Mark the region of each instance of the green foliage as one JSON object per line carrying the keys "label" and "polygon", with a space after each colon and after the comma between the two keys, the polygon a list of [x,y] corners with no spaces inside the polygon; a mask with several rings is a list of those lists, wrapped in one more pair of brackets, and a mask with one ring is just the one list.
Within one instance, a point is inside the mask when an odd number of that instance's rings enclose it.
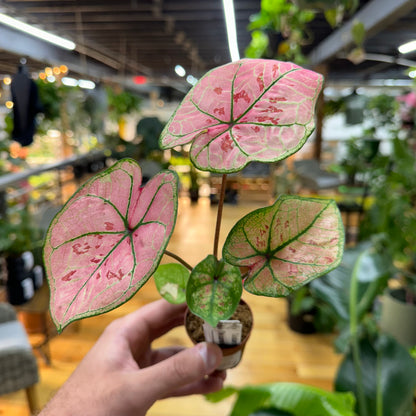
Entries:
{"label": "green foliage", "polygon": [[341,98],[340,99],[332,100],[325,100],[324,107],[324,115],[327,116],[331,116],[340,112],[345,112],[346,106],[345,99]]}
{"label": "green foliage", "polygon": [[[381,416],[385,415],[394,416],[411,416],[413,407],[413,396],[416,385],[416,364],[405,348],[392,338],[385,335],[380,335],[375,340],[364,339],[359,341],[359,362],[365,399],[360,409],[360,416]],[[335,383],[336,391],[348,391],[357,394],[357,375],[353,351],[349,351],[344,358],[338,371]]]}
{"label": "green foliage", "polygon": [[390,271],[388,259],[379,253],[376,247],[369,242],[363,242],[355,247],[345,250],[341,265],[321,278],[311,282],[311,293],[317,301],[325,303],[330,307],[331,313],[337,321],[336,326],[341,335],[335,344],[339,352],[345,352],[349,347],[350,304],[351,288],[351,281],[355,276],[358,286],[356,304],[357,302],[356,312],[360,327],[358,331],[361,335],[373,333],[374,324],[372,310],[376,297],[380,295],[386,287],[390,275]]}
{"label": "green foliage", "polygon": [[353,25],[351,30],[351,34],[354,42],[357,46],[362,46],[363,43],[365,39],[365,27],[363,23],[357,20],[354,20]]}
{"label": "green foliage", "polygon": [[361,416],[407,415],[412,405],[412,393],[416,385],[416,365],[406,350],[395,340],[387,337],[379,332],[373,310],[376,298],[384,291],[391,273],[390,262],[386,253],[382,252],[378,244],[367,242],[345,252],[343,261],[340,266],[321,279],[314,281],[311,285],[315,297],[328,304],[337,318],[340,334],[336,342],[337,349],[345,354],[337,375],[336,387],[337,391],[353,391],[357,397],[357,410]]}
{"label": "green foliage", "polygon": [[[355,401],[352,393],[339,393],[329,392],[319,388],[295,383],[283,383],[265,384],[249,386],[239,388],[227,387],[226,391],[221,391],[207,395],[208,400],[215,403],[234,394],[238,396],[234,404],[230,415],[233,416],[267,415],[282,415],[287,414],[295,416],[354,416],[355,414],[353,410]],[[265,413],[256,413],[261,410]]]}
{"label": "green foliage", "polygon": [[392,259],[401,271],[407,288],[416,295],[416,260],[415,256],[416,250],[416,195],[415,154],[413,148],[412,139],[394,139],[393,144],[393,153],[389,156],[381,156],[374,161],[370,174],[370,191],[374,198],[374,202],[366,213],[360,229],[360,239],[367,239],[374,235],[379,235],[381,239],[380,243],[387,257]]}
{"label": "green foliage", "polygon": [[191,312],[200,317],[215,328],[220,320],[228,319],[235,311],[239,303],[242,292],[242,280],[239,268],[229,265],[222,260],[218,261],[212,254],[203,259],[192,271],[186,289],[186,301]]}
{"label": "green foliage", "polygon": [[[315,13],[310,10],[302,10],[294,4],[285,0],[262,0],[260,12],[252,17],[248,29],[253,32],[251,42],[246,50],[246,56],[252,58],[254,57],[273,58],[286,61],[290,61],[300,64],[304,64],[306,59],[302,52],[301,48],[307,41],[310,35],[307,29],[307,24],[314,19]],[[279,34],[280,40],[279,45],[272,45],[270,41],[271,34]]]}
{"label": "green foliage", "polygon": [[246,57],[253,58],[258,59],[256,58],[261,58],[267,55],[267,50],[269,46],[269,39],[267,35],[263,31],[259,30],[254,30],[251,34],[252,39],[248,47],[246,48],[245,53]]}
{"label": "green foliage", "polygon": [[110,114],[110,118],[114,121],[118,121],[123,116],[139,110],[141,98],[136,95],[125,90],[118,93],[113,88],[107,88],[108,99]]}
{"label": "green foliage", "polygon": [[171,263],[173,264],[168,264],[160,265],[153,275],[157,289],[161,296],[169,302],[175,304],[185,303],[186,299],[186,287],[189,277],[189,270],[181,264]]}
{"label": "green foliage", "polygon": [[[246,57],[253,58],[272,58],[287,61],[291,61],[301,65],[306,63],[306,58],[302,51],[302,47],[310,42],[312,35],[307,25],[321,13],[332,27],[338,26],[343,20],[345,15],[351,15],[359,5],[359,0],[339,0],[335,2],[331,0],[262,0],[260,12],[252,16],[248,29],[251,33],[252,39],[245,52]],[[364,26],[360,24],[353,28],[353,38],[362,41],[364,34],[363,30]],[[272,39],[278,35],[278,45],[274,45]]]}
{"label": "green foliage", "polygon": [[42,112],[45,119],[49,121],[53,121],[57,120],[60,116],[60,110],[63,97],[61,90],[64,90],[55,83],[46,82],[40,79],[39,78],[36,82],[38,89],[39,98],[41,102],[42,106]]}
{"label": "green foliage", "polygon": [[164,124],[156,117],[147,117],[141,119],[137,125],[136,132],[142,139],[138,146],[141,152],[141,157],[146,158],[147,155],[154,151],[160,151],[159,142],[158,142],[160,134],[163,130]]}
{"label": "green foliage", "polygon": [[0,219],[0,253],[7,255],[19,255],[26,251],[31,251],[39,245],[41,244],[42,234],[38,227],[35,225],[28,206],[23,207],[17,206],[8,209],[8,217]]}
{"label": "green foliage", "polygon": [[399,104],[395,97],[390,95],[384,94],[380,94],[370,98],[366,104],[365,112],[365,116],[366,120],[370,120],[370,123],[374,129],[378,127],[385,126],[393,126],[395,123],[395,117],[399,108]]}
{"label": "green foliage", "polygon": [[[338,165],[332,166],[333,170],[339,173],[346,173],[348,180],[348,185],[357,185],[356,181],[358,174],[365,174],[367,183],[371,184],[373,181],[372,175],[368,175],[374,168],[381,173],[377,165],[382,164],[382,169],[386,168],[383,161],[384,159],[378,154],[379,140],[377,139],[379,127],[387,128],[392,138],[396,137],[397,133],[396,120],[396,116],[398,108],[398,103],[395,97],[385,94],[380,94],[366,100],[364,110],[365,129],[362,137],[352,137],[346,144],[346,155]],[[334,102],[330,106],[329,115],[334,107],[340,111],[346,110],[342,103]],[[373,178],[377,181],[379,179]]]}
{"label": "green foliage", "polygon": [[326,303],[317,298],[314,294],[309,285],[305,285],[291,294],[291,307],[290,312],[295,316],[305,313],[311,313],[313,316],[313,325],[317,332],[326,333],[332,332],[337,324],[337,320],[331,307]]}

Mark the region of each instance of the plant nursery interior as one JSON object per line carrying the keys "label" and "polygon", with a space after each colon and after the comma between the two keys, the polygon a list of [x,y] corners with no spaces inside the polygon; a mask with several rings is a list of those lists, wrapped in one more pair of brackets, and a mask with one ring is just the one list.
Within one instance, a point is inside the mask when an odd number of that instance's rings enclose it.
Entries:
{"label": "plant nursery interior", "polygon": [[[151,416],[272,415],[313,416],[416,416],[416,0],[120,0],[116,2],[91,0],[5,0],[0,3],[0,416],[26,416],[38,414],[62,387],[111,322],[164,297],[180,299],[218,335],[234,317],[221,319],[214,312],[206,320],[202,294],[196,302],[202,314],[195,313],[195,274],[203,257],[237,274],[238,287],[252,314],[251,332],[242,345],[240,361],[228,368],[223,390],[210,394],[167,398],[155,402],[146,413]],[[127,164],[141,173],[141,181],[135,182],[128,198],[146,199],[153,185],[166,190],[169,175],[177,179],[163,205],[158,206],[156,193],[145,215],[158,210],[159,219],[172,210],[172,220],[158,223],[167,236],[162,247],[149,251],[152,264],[135,290],[114,306],[90,314],[98,294],[63,325],[56,316],[63,306],[68,314],[76,300],[65,306],[58,305],[82,268],[72,264],[74,255],[59,251],[71,238],[71,228],[91,227],[99,220],[91,205],[76,210],[75,205],[89,192],[101,198],[100,189],[122,194],[124,185],[114,178]],[[237,258],[243,243],[268,265],[277,259],[289,273],[285,281],[270,265],[270,281],[282,288],[271,293],[249,275],[259,265],[247,264],[249,256]],[[311,253],[331,230],[337,253],[324,254],[328,268],[282,256],[279,249],[293,252],[309,244]],[[244,82],[250,92],[265,81],[273,60],[276,68],[291,68],[258,96],[243,117],[233,119],[241,103],[251,99],[239,85]],[[237,133],[256,106],[262,106],[251,129],[257,132],[272,111],[279,112],[262,137],[254,135],[245,151]],[[153,341],[152,348],[194,346],[182,324]],[[304,199],[296,217],[297,225],[277,227],[286,216],[270,211],[300,197]],[[332,207],[338,226],[315,216],[312,223],[299,232],[313,204]],[[271,253],[260,249],[262,243],[247,230],[240,220],[255,223],[253,232],[268,232],[267,247],[279,238],[284,242]],[[224,120],[230,133],[218,146],[210,128],[197,123]],[[276,151],[286,138],[277,131],[306,128],[298,144]],[[187,270],[181,284],[172,283],[164,266],[173,263]],[[133,227],[125,221],[123,238],[132,245],[142,226]],[[228,79],[227,68],[249,68],[265,71],[256,78],[255,70],[240,81],[238,70]],[[215,152],[233,147],[245,154],[230,161]],[[106,275],[116,287],[123,282],[123,260],[117,259],[119,274]],[[101,211],[107,234],[96,233],[103,241],[110,236],[114,225],[106,215]],[[214,108],[223,90],[232,97],[225,107]],[[81,241],[71,246],[76,255],[92,247]],[[262,226],[261,219],[272,214],[276,227]],[[299,284],[286,283],[300,270]],[[308,124],[301,121],[308,108],[312,108]],[[264,100],[273,89],[280,98]],[[149,245],[158,239],[148,234]],[[189,130],[197,132],[186,141]]]}

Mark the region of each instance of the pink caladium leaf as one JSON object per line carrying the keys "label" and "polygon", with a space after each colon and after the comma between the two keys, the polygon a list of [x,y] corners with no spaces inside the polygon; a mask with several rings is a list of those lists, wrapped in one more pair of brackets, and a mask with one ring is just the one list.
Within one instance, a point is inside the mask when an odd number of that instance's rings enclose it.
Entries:
{"label": "pink caladium leaf", "polygon": [[236,266],[249,268],[244,283],[244,288],[253,294],[275,297],[286,296],[292,291],[335,268],[340,262],[342,258],[344,242],[344,231],[340,214],[336,203],[332,200],[298,197],[300,196],[282,196],[272,206],[259,209],[247,215],[238,222],[229,233],[223,248],[223,254],[224,260]]}
{"label": "pink caladium leaf", "polygon": [[252,161],[273,162],[284,159],[301,148],[314,129],[314,111],[316,100],[321,90],[323,77],[319,74],[302,68],[292,63],[260,59],[244,59],[211,70],[192,88],[165,127],[160,137],[160,147],[167,148],[192,143],[190,154],[191,160],[196,167],[202,170],[221,173],[229,173],[239,171]]}
{"label": "pink caladium leaf", "polygon": [[51,292],[51,314],[59,332],[72,321],[106,312],[122,304],[132,297],[155,271],[174,228],[177,212],[177,175],[171,171],[163,171],[153,178],[141,189],[141,169],[133,159],[123,159],[105,171],[95,176],[76,192],[52,221],[46,236],[44,248],[44,261]]}

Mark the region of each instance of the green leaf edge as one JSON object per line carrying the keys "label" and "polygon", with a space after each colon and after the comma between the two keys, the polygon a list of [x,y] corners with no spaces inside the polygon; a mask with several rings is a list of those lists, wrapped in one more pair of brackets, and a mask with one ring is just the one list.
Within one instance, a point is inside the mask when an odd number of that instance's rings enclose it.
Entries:
{"label": "green leaf edge", "polygon": [[[287,199],[293,199],[316,202],[317,201],[328,201],[328,203],[324,210],[328,208],[331,205],[335,205],[335,214],[338,218],[338,223],[339,225],[338,230],[340,238],[338,244],[340,254],[334,263],[329,267],[315,276],[308,279],[297,286],[290,288],[284,285],[283,286],[288,289],[289,293],[287,295],[277,296],[268,295],[266,294],[248,290],[246,284],[247,279],[245,279],[243,285],[246,291],[255,295],[266,296],[276,298],[289,296],[294,291],[302,287],[315,279],[324,275],[338,267],[342,260],[345,243],[345,231],[344,229],[341,215],[335,200],[331,199],[322,198],[304,197],[296,195],[280,195],[272,205],[254,210],[242,218],[233,226],[228,235],[224,244],[222,253],[224,260],[228,263],[238,267],[238,265],[232,262],[227,255],[227,248],[230,243],[231,235],[236,227],[240,228],[243,221],[257,215],[257,213],[268,209],[279,203],[279,201]],[[254,276],[250,277],[250,281],[254,280],[258,273]]]}
{"label": "green leaf edge", "polygon": [[[148,278],[144,280],[142,284],[138,286],[137,290],[133,292],[131,296],[127,298],[121,303],[109,305],[91,313],[85,312],[78,315],[72,318],[62,325],[56,320],[54,314],[50,313],[51,318],[59,334],[69,325],[74,322],[84,319],[100,315],[113,310],[124,304],[134,296],[151,277],[162,259],[164,250],[166,249],[176,224],[178,206],[177,202],[174,206],[174,219],[171,233],[170,234],[164,247],[161,249],[162,253],[160,256],[159,261],[153,263],[153,266],[148,274]],[[47,230],[42,248],[42,256],[44,264],[46,264],[44,249],[53,225],[60,214],[64,211],[66,206],[75,198],[78,193],[91,182],[109,174],[118,168],[118,166],[124,162],[128,162],[137,166],[141,169],[137,161],[131,158],[123,158],[110,167],[88,179],[85,183],[78,188],[75,192],[65,203],[60,210],[51,221]],[[174,195],[176,195],[176,202],[178,197],[178,190],[179,178],[177,173],[172,170],[166,170],[159,173],[167,172],[172,173],[175,180],[174,182]],[[46,278],[50,295],[53,293],[49,278]],[[51,312],[51,306],[52,300],[50,299],[49,308]],[[47,269],[46,271],[46,276],[48,276]]]}
{"label": "green leaf edge", "polygon": [[[190,156],[191,163],[199,170],[222,174],[233,173],[239,172],[252,162],[267,163],[274,163],[285,159],[300,150],[304,145],[315,129],[314,117],[312,117],[308,124],[305,124],[305,126],[306,133],[295,148],[293,148],[291,152],[284,154],[278,157],[267,160],[258,161],[256,160],[248,160],[242,167],[233,169],[223,169],[207,168],[199,166]],[[159,138],[159,148],[166,150],[176,146],[164,146],[161,142],[166,135],[170,125],[176,114],[181,107],[183,102],[189,97],[193,96],[194,89],[198,86],[200,82],[214,71],[222,67],[229,65],[231,63],[228,63],[212,69],[205,73],[193,87],[188,92],[171,116],[165,126]],[[318,97],[321,92],[323,84],[323,77],[321,76],[318,88],[317,86],[315,95],[312,101],[315,100],[315,105]],[[240,60],[239,69],[242,65],[241,61],[260,60],[260,58],[244,58]],[[306,127],[312,120],[314,126],[308,130]],[[302,67],[292,69],[290,72],[306,69]],[[183,145],[191,143],[193,144],[194,138]],[[274,81],[276,82],[288,73],[286,73]],[[206,130],[200,130],[199,133],[203,133]],[[215,116],[209,115],[213,117]]]}

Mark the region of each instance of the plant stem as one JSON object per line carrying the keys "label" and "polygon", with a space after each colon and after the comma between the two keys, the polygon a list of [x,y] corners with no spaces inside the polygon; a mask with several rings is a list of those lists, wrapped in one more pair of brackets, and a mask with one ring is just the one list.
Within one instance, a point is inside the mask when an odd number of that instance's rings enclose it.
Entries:
{"label": "plant stem", "polygon": [[223,174],[219,201],[218,205],[217,216],[215,233],[213,253],[214,257],[218,259],[218,249],[220,232],[222,216],[223,208],[224,204],[225,194],[226,181],[227,175]]}
{"label": "plant stem", "polygon": [[165,250],[164,254],[173,258],[183,265],[191,271],[193,270],[193,267],[190,265],[184,260],[179,256],[167,250]]}
{"label": "plant stem", "polygon": [[[358,313],[357,309],[358,291],[357,264],[353,270],[350,287],[350,299],[349,303],[350,325],[350,333],[352,345],[351,344],[352,350],[353,362],[356,378],[357,397],[359,412],[360,416],[367,416],[367,406],[365,400],[361,368],[360,352],[358,336]],[[355,263],[358,264],[359,260]]]}
{"label": "plant stem", "polygon": [[381,368],[382,364],[381,359],[382,359],[381,354],[378,350],[377,352],[377,373],[376,371],[377,376],[376,377],[377,381],[376,400],[376,415],[379,416],[383,416],[383,398],[382,381]]}

